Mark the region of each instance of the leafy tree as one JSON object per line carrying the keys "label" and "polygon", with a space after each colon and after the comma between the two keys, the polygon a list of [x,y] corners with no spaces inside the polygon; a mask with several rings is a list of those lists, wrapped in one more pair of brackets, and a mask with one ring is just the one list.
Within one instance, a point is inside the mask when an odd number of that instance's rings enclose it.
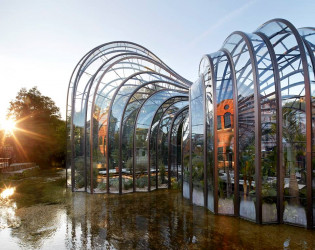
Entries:
{"label": "leafy tree", "polygon": [[[302,175],[304,166],[299,166],[299,161],[305,161],[305,149],[306,135],[304,130],[303,132],[304,122],[305,104],[301,102],[293,102],[295,101],[286,103],[282,110],[283,114],[283,123],[284,155],[284,162],[286,174],[290,176],[288,194],[290,198],[291,203],[298,205],[300,204],[300,194],[302,194],[299,189],[298,185],[298,181],[296,175],[297,172],[301,172]],[[307,177],[305,175],[304,179]]]}
{"label": "leafy tree", "polygon": [[15,146],[18,151],[20,161],[32,161],[37,163],[41,166],[62,165],[65,163],[66,133],[65,121],[61,120],[59,109],[51,98],[42,95],[36,86],[28,90],[23,87],[18,93],[15,99],[11,101],[8,113],[8,117],[13,117],[17,122],[16,126],[17,128],[14,134],[14,140]]}

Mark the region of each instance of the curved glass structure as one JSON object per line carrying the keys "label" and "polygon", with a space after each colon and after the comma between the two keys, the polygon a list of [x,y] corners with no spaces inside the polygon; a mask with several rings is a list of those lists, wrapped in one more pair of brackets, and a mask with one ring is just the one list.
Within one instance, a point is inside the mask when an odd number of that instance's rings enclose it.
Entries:
{"label": "curved glass structure", "polygon": [[119,41],[100,45],[83,56],[73,71],[68,88],[67,113],[67,184],[75,191],[84,191],[92,193],[122,193],[150,191],[163,188],[180,188],[184,196],[194,204],[207,207],[212,213],[236,216],[259,223],[286,223],[311,228],[315,225],[315,28],[296,29],[290,22],[282,19],[275,19],[265,23],[252,33],[234,32],[225,41],[219,51],[203,56],[199,66],[199,77],[193,83],[175,72],[149,50],[135,43]]}

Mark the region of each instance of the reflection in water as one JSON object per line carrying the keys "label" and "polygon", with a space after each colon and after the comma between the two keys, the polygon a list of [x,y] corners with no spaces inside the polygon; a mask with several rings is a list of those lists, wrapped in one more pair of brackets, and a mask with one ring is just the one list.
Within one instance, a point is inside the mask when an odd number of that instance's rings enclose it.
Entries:
{"label": "reflection in water", "polygon": [[1,199],[0,200],[0,230],[6,228],[15,228],[19,227],[21,222],[19,218],[16,215],[16,203],[11,201],[5,201]]}
{"label": "reflection in water", "polygon": [[15,191],[15,187],[8,187],[10,188],[6,188],[1,192],[0,197],[0,198],[5,199],[6,199],[13,195]]}
{"label": "reflection in water", "polygon": [[15,213],[17,207],[15,202],[9,199],[14,193],[15,191],[15,187],[5,187],[1,193],[0,194],[0,229],[7,228],[12,227],[10,228],[15,228],[20,226],[20,221],[18,217],[17,218]]}
{"label": "reflection in water", "polygon": [[[65,181],[59,181],[64,176],[49,172],[45,176],[33,178],[30,182],[24,180],[18,183],[15,194],[5,203],[7,207],[3,210],[4,204],[1,204],[1,219],[4,218],[2,211],[7,211],[7,216],[21,222],[16,228],[0,228],[1,248],[6,249],[24,248],[29,249],[50,249],[54,248],[63,249],[97,249],[102,248],[137,249],[175,248],[173,249],[190,248],[250,249],[291,248],[306,248],[313,249],[315,245],[314,231],[283,225],[268,225],[262,226],[232,217],[215,216],[205,208],[190,205],[188,200],[182,198],[181,193],[175,190],[161,190],[148,193],[136,193],[121,195],[74,193],[64,189]],[[40,198],[35,199],[32,194],[37,193]]]}

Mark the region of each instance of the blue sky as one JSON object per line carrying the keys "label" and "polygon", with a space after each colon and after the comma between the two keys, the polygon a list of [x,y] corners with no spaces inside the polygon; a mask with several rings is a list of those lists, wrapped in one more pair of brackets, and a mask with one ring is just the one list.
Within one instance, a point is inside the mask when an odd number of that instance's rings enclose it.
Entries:
{"label": "blue sky", "polygon": [[113,0],[109,1],[57,0],[46,1],[40,0],[17,1],[13,0],[0,0],[0,82],[1,86],[0,99],[0,120],[5,116],[9,101],[13,99],[20,88],[37,86],[43,94],[51,97],[60,108],[64,118],[68,82],[73,69],[78,61],[87,51],[100,44],[117,40],[123,40],[135,42],[144,46],[153,52],[178,73],[192,81],[197,78],[198,66],[203,54],[215,52],[220,48],[228,35],[237,30],[252,32],[269,19],[278,18],[284,18],[293,23],[296,27],[315,26],[315,1],[269,0],[260,0],[182,1],[161,0],[157,1],[125,1]]}

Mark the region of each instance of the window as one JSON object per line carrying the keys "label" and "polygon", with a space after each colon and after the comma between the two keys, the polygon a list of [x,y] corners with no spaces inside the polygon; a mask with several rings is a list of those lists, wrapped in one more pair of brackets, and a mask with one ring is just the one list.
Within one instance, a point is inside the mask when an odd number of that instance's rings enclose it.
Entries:
{"label": "window", "polygon": [[224,114],[224,127],[227,128],[231,128],[231,113],[228,112]]}
{"label": "window", "polygon": [[217,130],[220,130],[222,128],[221,121],[221,116],[217,116]]}
{"label": "window", "polygon": [[99,138],[99,145],[103,145],[103,137],[101,135]]}
{"label": "window", "polygon": [[223,147],[218,147],[218,161],[223,161],[224,160],[223,153]]}

